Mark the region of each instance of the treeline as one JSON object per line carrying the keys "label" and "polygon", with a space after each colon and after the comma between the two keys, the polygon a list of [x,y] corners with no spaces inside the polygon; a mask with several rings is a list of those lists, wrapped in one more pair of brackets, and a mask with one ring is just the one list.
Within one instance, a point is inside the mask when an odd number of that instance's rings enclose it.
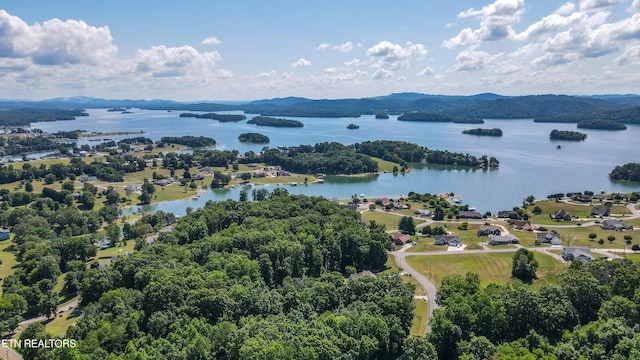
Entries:
{"label": "treeline", "polygon": [[398,120],[403,121],[433,122],[442,122],[465,123],[485,123],[481,118],[474,118],[462,116],[456,116],[440,113],[411,112],[402,114],[398,118]]}
{"label": "treeline", "polygon": [[553,140],[561,140],[580,141],[584,140],[587,138],[587,134],[579,132],[573,131],[568,131],[553,129],[550,134],[550,139]]}
{"label": "treeline", "polygon": [[[289,171],[307,174],[357,174],[377,171],[378,167],[378,163],[366,155],[357,153],[353,148],[334,142],[330,143],[326,142],[317,144],[313,146],[307,145],[288,147],[283,150],[275,148],[264,151],[262,155],[256,158],[269,165],[278,165]],[[252,162],[256,162],[245,158],[244,161]]]}
{"label": "treeline", "polygon": [[627,181],[640,182],[640,163],[628,163],[621,166],[616,166],[609,175],[610,179],[615,180],[622,180]]}
{"label": "treeline", "polygon": [[[363,228],[359,213],[344,209],[319,197],[293,196],[271,193],[268,200],[253,203],[228,201],[212,203],[182,218],[171,232],[161,233],[153,245],[141,243],[136,253],[120,258],[109,267],[86,270],[82,277],[81,288],[84,317],[67,331],[66,338],[79,340],[79,347],[57,349],[32,349],[25,357],[49,356],[55,358],[95,358],[294,359],[394,359],[416,350],[414,340],[406,340],[413,315],[413,285],[403,283],[398,276],[344,280],[346,275],[355,271],[383,268],[389,241],[383,227],[375,224]],[[22,334],[31,338],[48,338],[41,325],[32,325]]]}
{"label": "treeline", "polygon": [[279,116],[302,117],[332,118],[351,117],[357,118],[361,115],[359,111],[355,111],[347,109],[341,110],[313,109],[305,109],[286,108],[282,109],[262,110],[258,112],[263,116]]}
{"label": "treeline", "polygon": [[199,136],[182,136],[180,137],[162,137],[161,140],[162,143],[168,143],[184,145],[191,147],[203,147],[212,146],[216,144],[215,140],[209,137]]}
{"label": "treeline", "polygon": [[285,119],[275,118],[264,116],[257,116],[247,122],[249,124],[255,124],[259,126],[285,127],[302,127],[305,125],[301,122],[296,120],[291,120]]}
{"label": "treeline", "polygon": [[220,122],[236,122],[246,120],[246,116],[239,114],[227,114],[207,113],[203,114],[187,113],[182,113],[179,117],[185,117],[204,118],[216,120]]}
{"label": "treeline", "polygon": [[63,143],[55,141],[47,137],[39,136],[16,136],[10,135],[5,137],[0,137],[0,153],[3,155],[25,154],[33,152],[40,152],[58,150],[62,147],[69,149],[75,147],[76,143]]}
{"label": "treeline", "polygon": [[458,153],[453,153],[448,151],[432,150],[415,144],[402,141],[377,140],[375,141],[368,141],[353,145],[357,152],[389,161],[398,163],[406,167],[408,163],[420,163],[449,165],[482,167],[499,167],[499,161],[493,157],[489,158],[485,155],[479,158],[468,154]]}
{"label": "treeline", "polygon": [[26,126],[33,122],[53,121],[64,120],[73,120],[78,116],[89,116],[84,110],[71,110],[49,109],[8,109],[0,111],[0,126]]}
{"label": "treeline", "polygon": [[270,141],[269,137],[265,135],[257,133],[243,133],[238,136],[238,138],[240,142],[249,143],[269,143]]}
{"label": "treeline", "polygon": [[567,272],[559,276],[558,284],[544,284],[537,289],[521,283],[493,284],[481,288],[477,274],[445,277],[439,290],[437,301],[442,307],[436,310],[431,324],[432,333],[428,335],[428,341],[434,345],[440,359],[464,358],[488,359],[499,358],[521,358],[576,359],[582,358],[599,359],[633,359],[640,350],[640,320],[636,295],[640,284],[640,264],[629,260],[619,260],[609,261],[598,260],[585,264],[575,261]]}
{"label": "treeline", "polygon": [[464,130],[461,132],[464,134],[476,135],[481,136],[489,136],[500,137],[504,134],[503,133],[501,129],[497,128],[489,129],[478,128],[474,129],[470,129]]}
{"label": "treeline", "polygon": [[599,112],[594,114],[565,113],[542,117],[534,119],[535,122],[553,122],[574,123],[578,123],[584,120],[607,120],[614,121],[625,124],[640,124],[640,106],[636,106],[631,108],[616,110],[611,110],[603,112]]}
{"label": "treeline", "polygon": [[610,120],[583,120],[577,123],[577,127],[580,128],[591,129],[614,130],[625,130],[627,129],[626,125],[620,123],[616,121]]}
{"label": "treeline", "polygon": [[121,140],[116,144],[120,145],[122,144],[133,145],[144,145],[153,144],[153,140],[149,138],[145,137],[134,137],[130,138],[126,138]]}

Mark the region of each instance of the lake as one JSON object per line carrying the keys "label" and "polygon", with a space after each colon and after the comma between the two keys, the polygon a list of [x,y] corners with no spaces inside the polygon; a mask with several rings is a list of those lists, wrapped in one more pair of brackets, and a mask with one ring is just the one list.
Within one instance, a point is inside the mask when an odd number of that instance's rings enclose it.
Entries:
{"label": "lake", "polygon": [[[485,124],[426,123],[398,121],[396,115],[382,121],[371,115],[354,118],[314,118],[286,117],[304,122],[304,128],[285,128],[263,127],[248,124],[244,121],[236,123],[221,123],[211,119],[179,118],[181,112],[153,111],[134,109],[132,115],[109,112],[104,109],[89,109],[90,116],[68,121],[33,123],[32,127],[48,132],[80,129],[92,132],[146,132],[139,135],[105,136],[113,140],[136,136],[145,136],[155,141],[164,136],[176,136],[191,135],[213,137],[217,142],[216,149],[260,152],[264,145],[239,143],[237,136],[245,132],[257,132],[268,136],[271,140],[270,147],[309,144],[328,141],[350,144],[370,140],[402,140],[435,149],[496,157],[500,162],[500,168],[495,170],[455,169],[438,166],[414,169],[406,175],[382,174],[376,177],[354,178],[328,177],[323,184],[300,185],[296,187],[284,185],[290,193],[342,198],[347,198],[354,194],[365,194],[368,198],[405,195],[410,191],[436,193],[453,192],[461,197],[463,203],[476,207],[480,212],[505,210],[521,204],[524,197],[531,195],[541,199],[552,193],[590,190],[594,191],[621,192],[640,191],[640,183],[623,183],[610,181],[608,175],[615,166],[631,162],[640,162],[640,125],[629,125],[626,131],[613,131],[578,129],[589,136],[583,142],[552,141],[548,138],[551,130],[577,130],[575,124],[535,123],[531,119],[505,120],[485,119]],[[145,207],[145,211],[163,210],[182,215],[187,207],[198,208],[209,200],[238,199],[241,188],[221,190],[208,190],[197,199],[166,202]],[[502,128],[503,136],[499,138],[461,134],[464,129],[477,128]],[[78,143],[93,145],[99,143],[85,138]],[[351,122],[361,127],[352,131],[346,128]],[[248,120],[256,115],[246,114]]]}

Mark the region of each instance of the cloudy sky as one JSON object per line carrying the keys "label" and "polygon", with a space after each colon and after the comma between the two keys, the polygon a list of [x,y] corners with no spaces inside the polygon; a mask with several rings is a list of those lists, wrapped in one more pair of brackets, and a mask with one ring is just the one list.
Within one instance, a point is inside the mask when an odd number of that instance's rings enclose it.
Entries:
{"label": "cloudy sky", "polygon": [[292,96],[315,98],[369,97],[398,92],[462,95],[491,92],[507,95],[559,93],[568,94],[640,93],[640,0],[576,0],[572,1],[490,0],[427,1],[423,0],[390,1],[386,0],[312,1],[279,0],[265,1],[137,1],[9,0],[0,5],[0,99],[41,99],[82,95],[106,98],[197,100],[245,100]]}

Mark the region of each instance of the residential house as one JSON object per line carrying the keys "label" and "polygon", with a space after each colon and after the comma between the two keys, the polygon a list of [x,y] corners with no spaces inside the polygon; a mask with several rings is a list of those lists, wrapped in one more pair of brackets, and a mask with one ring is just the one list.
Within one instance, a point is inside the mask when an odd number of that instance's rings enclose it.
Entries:
{"label": "residential house", "polygon": [[414,211],[414,214],[424,217],[431,217],[433,214],[431,210],[423,209],[419,209]]}
{"label": "residential house", "polygon": [[628,230],[633,230],[633,226],[625,223],[620,220],[616,219],[608,219],[601,222],[601,228],[605,230],[613,230],[617,231]]}
{"label": "residential house", "polygon": [[411,240],[411,236],[407,234],[403,234],[399,232],[396,232],[391,235],[391,240],[393,241],[395,245],[404,245],[410,242]]}
{"label": "residential house", "polygon": [[434,244],[437,245],[460,246],[462,245],[462,241],[458,236],[442,235],[436,235],[434,240]]}
{"label": "residential house", "polygon": [[593,200],[605,201],[606,200],[611,200],[611,198],[605,194],[596,194],[592,196]]}
{"label": "residential house", "polygon": [[204,180],[206,177],[206,175],[201,173],[196,173],[198,174],[192,175],[192,180]]}
{"label": "residential house", "polygon": [[596,207],[592,207],[590,216],[597,216],[599,217],[610,216],[610,207],[606,206],[594,206]]}
{"label": "residential house", "polygon": [[476,211],[459,211],[458,216],[458,218],[475,219],[482,219],[482,214]]}
{"label": "residential house", "polygon": [[563,209],[559,210],[553,215],[550,215],[551,218],[557,220],[559,220],[570,221],[572,217],[570,213]]}
{"label": "residential house", "polygon": [[263,178],[267,176],[267,172],[260,170],[259,171],[255,171],[253,177],[256,178]]}
{"label": "residential house", "polygon": [[0,228],[0,240],[5,240],[10,238],[10,230],[8,229]]}
{"label": "residential house", "polygon": [[501,229],[499,226],[491,225],[481,225],[477,233],[478,236],[500,235],[501,235]]}
{"label": "residential house", "polygon": [[357,209],[358,211],[358,205],[352,202],[348,202],[350,203],[343,203],[339,204],[340,206],[340,207],[356,211]]}
{"label": "residential house", "polygon": [[554,245],[560,245],[562,244],[560,236],[557,232],[553,231],[551,232],[542,232],[536,233],[536,240],[540,242],[540,243],[544,243]]}
{"label": "residential house", "polygon": [[519,239],[513,235],[512,234],[508,234],[506,235],[489,235],[489,239],[488,244],[491,245],[496,245],[515,244],[519,244]]}
{"label": "residential house", "polygon": [[579,194],[574,194],[571,198],[572,200],[581,202],[588,203],[592,201],[592,197],[591,195]]}
{"label": "residential house", "polygon": [[125,190],[128,191],[134,192],[139,190],[138,186],[137,186],[134,184],[130,184],[125,187]]}
{"label": "residential house", "polygon": [[377,276],[375,274],[368,270],[365,270],[358,273],[352,274],[350,275],[350,279],[355,280],[355,279],[359,279],[363,277],[366,277],[377,278]]}
{"label": "residential house", "polygon": [[580,261],[584,263],[590,262],[594,259],[591,254],[591,249],[587,248],[565,247],[567,248],[563,248],[563,252],[562,256],[565,261]]}
{"label": "residential house", "polygon": [[510,218],[510,214],[514,211],[509,210],[505,210],[503,211],[499,211],[497,217],[500,218]]}
{"label": "residential house", "polygon": [[532,231],[534,230],[534,226],[532,225],[530,221],[515,221],[514,224],[514,226],[516,230],[527,231]]}

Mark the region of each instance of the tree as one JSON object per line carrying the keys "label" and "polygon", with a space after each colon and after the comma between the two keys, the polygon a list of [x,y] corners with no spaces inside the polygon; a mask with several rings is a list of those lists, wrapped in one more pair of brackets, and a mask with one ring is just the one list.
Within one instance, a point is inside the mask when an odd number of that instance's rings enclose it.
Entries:
{"label": "tree", "polygon": [[111,242],[112,245],[115,245],[118,240],[119,240],[121,231],[120,230],[120,226],[115,223],[111,223],[106,226],[105,231],[107,237]]}
{"label": "tree", "polygon": [[34,188],[32,183],[31,182],[27,182],[26,184],[25,182],[25,191],[31,193],[29,192],[33,192]]}
{"label": "tree", "polygon": [[624,239],[626,244],[629,245],[630,245],[632,240],[632,236],[630,235],[624,235]]}
{"label": "tree", "polygon": [[636,252],[640,250],[640,245],[636,244],[633,244],[631,250],[632,248],[632,251]]}
{"label": "tree", "polygon": [[152,199],[152,195],[148,192],[146,191],[142,191],[141,195],[138,196],[138,200],[139,200],[141,205],[146,205],[150,204]]}
{"label": "tree", "polygon": [[607,240],[611,242],[615,241],[616,238],[614,237],[616,236],[610,235],[607,237]]}
{"label": "tree", "polygon": [[587,236],[593,241],[596,237],[597,239],[597,234],[593,233],[591,233]]}
{"label": "tree", "polygon": [[215,189],[223,188],[231,181],[231,177],[218,171],[214,171],[214,174],[213,179],[210,186]]}
{"label": "tree", "polygon": [[80,200],[82,204],[82,207],[86,210],[92,210],[95,205],[95,200],[94,195],[90,192],[86,192],[86,191],[81,194]]}
{"label": "tree", "polygon": [[512,277],[519,279],[526,283],[531,283],[535,279],[537,279],[536,272],[538,267],[538,263],[534,256],[533,252],[531,252],[524,248],[520,248],[516,253],[513,259],[512,272]]}
{"label": "tree", "polygon": [[248,200],[248,192],[245,190],[241,190],[239,194],[239,201],[244,202]]}
{"label": "tree", "polygon": [[438,206],[437,206],[434,213],[433,220],[438,221],[442,221],[444,218],[444,210],[442,207]]}
{"label": "tree", "polygon": [[415,235],[416,229],[415,224],[413,218],[408,216],[403,216],[400,221],[397,229],[404,233],[413,235],[414,233]]}

